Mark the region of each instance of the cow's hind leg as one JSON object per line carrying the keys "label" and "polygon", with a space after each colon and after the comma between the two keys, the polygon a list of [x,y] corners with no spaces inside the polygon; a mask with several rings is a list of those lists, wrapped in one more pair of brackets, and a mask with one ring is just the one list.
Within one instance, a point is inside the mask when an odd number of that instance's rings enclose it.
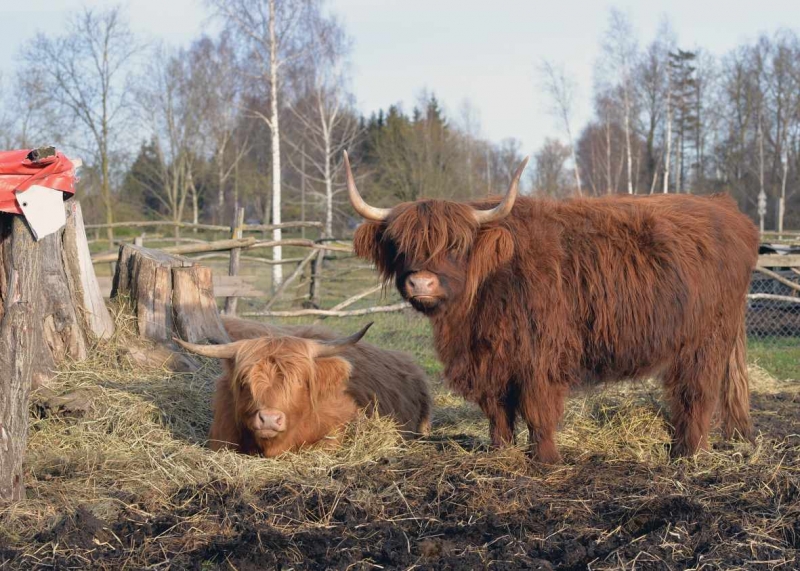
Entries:
{"label": "cow's hind leg", "polygon": [[730,353],[730,346],[718,342],[710,342],[698,349],[690,351],[683,351],[663,376],[667,396],[670,404],[673,433],[671,453],[672,457],[687,456],[709,448],[708,440],[712,417],[718,401],[722,380]]}
{"label": "cow's hind leg", "polygon": [[521,409],[529,430],[529,453],[532,459],[547,464],[554,464],[561,462],[561,457],[555,442],[556,431],[564,410],[564,403],[568,390],[565,386],[550,384],[543,384],[532,391],[527,391],[522,395],[521,404]]}

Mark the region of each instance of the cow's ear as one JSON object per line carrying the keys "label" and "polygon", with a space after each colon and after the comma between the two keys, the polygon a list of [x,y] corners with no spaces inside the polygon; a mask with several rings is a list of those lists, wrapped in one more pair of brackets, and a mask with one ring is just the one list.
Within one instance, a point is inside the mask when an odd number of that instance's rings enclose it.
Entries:
{"label": "cow's ear", "polygon": [[473,276],[480,281],[510,261],[514,253],[514,241],[509,231],[501,227],[485,228],[479,232],[471,254],[471,269]]}
{"label": "cow's ear", "polygon": [[339,357],[327,357],[314,359],[315,369],[315,377],[313,386],[310,388],[318,395],[323,395],[332,393],[341,388],[350,375],[351,371],[351,366],[348,361]]}
{"label": "cow's ear", "polygon": [[387,259],[387,254],[382,244],[383,234],[385,227],[381,222],[366,221],[359,226],[354,233],[353,244],[354,251],[359,257],[373,261],[382,275],[386,276],[393,260]]}
{"label": "cow's ear", "polygon": [[376,222],[366,221],[357,227],[354,234],[353,245],[355,253],[360,257],[373,260],[376,260],[379,254],[380,242],[382,231],[381,224]]}

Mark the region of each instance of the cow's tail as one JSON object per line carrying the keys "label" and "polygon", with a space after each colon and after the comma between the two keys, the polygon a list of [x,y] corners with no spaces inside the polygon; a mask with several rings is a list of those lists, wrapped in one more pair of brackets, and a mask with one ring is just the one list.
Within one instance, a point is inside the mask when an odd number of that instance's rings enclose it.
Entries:
{"label": "cow's tail", "polygon": [[746,359],[746,333],[744,319],[742,317],[734,346],[730,356],[722,383],[720,399],[720,418],[724,435],[726,439],[737,437],[752,441],[752,425],[750,415],[750,406],[749,383]]}

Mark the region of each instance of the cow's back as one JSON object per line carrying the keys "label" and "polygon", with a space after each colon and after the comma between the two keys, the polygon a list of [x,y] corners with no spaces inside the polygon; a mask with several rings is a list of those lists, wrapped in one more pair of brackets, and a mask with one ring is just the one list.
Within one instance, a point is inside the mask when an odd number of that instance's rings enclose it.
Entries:
{"label": "cow's back", "polygon": [[519,198],[511,215],[500,223],[514,235],[515,253],[511,268],[484,283],[482,295],[488,308],[520,289],[516,281],[526,283],[524,299],[517,298],[531,320],[531,342],[542,338],[548,327],[558,331],[560,342],[555,347],[566,359],[559,367],[572,360],[572,382],[638,377],[656,373],[681,352],[701,345],[705,336],[718,333],[733,339],[741,318],[751,273],[757,261],[758,233],[752,222],[738,210],[734,201],[726,196],[659,195],[638,197],[617,195],[599,198],[580,198],[558,201]]}

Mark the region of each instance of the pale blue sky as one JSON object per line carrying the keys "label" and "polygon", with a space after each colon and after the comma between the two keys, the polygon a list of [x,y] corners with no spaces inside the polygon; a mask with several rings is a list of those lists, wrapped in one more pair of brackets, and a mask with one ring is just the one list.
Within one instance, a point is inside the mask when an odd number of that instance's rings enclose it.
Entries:
{"label": "pale blue sky", "polygon": [[[540,90],[536,67],[542,57],[563,63],[580,83],[578,124],[589,118],[593,66],[606,25],[609,7],[616,6],[630,15],[641,45],[651,41],[664,14],[668,15],[682,47],[702,46],[719,55],[765,31],[771,33],[782,26],[800,29],[800,1],[774,0],[743,1],[691,0],[609,2],[513,0],[477,1],[461,0],[330,0],[330,7],[339,14],[354,42],[352,61],[353,88],[361,110],[366,113],[402,100],[409,110],[423,87],[436,93],[451,116],[457,116],[461,102],[468,98],[480,114],[481,135],[496,141],[512,136],[522,140],[524,153],[533,152],[545,136],[560,135],[560,129],[546,113],[547,100]],[[38,30],[55,34],[68,14],[84,5],[109,5],[108,0],[0,0],[0,70],[7,79],[18,47]],[[162,38],[174,44],[186,44],[208,26],[205,7],[200,0],[131,0],[125,4],[135,31],[151,38]]]}

